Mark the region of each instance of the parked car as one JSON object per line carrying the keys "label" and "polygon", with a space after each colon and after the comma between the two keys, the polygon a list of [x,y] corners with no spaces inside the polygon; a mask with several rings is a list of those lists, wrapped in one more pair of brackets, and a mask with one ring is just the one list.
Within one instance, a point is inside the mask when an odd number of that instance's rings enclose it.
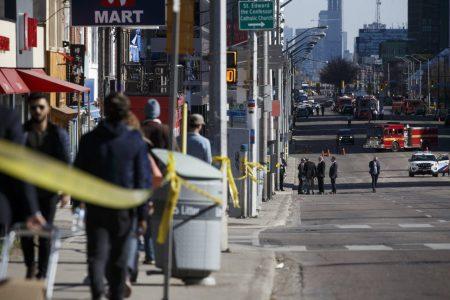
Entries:
{"label": "parked car", "polygon": [[352,131],[350,130],[352,129],[339,129],[337,133],[336,139],[336,143],[338,147],[344,145],[354,145],[354,136]]}

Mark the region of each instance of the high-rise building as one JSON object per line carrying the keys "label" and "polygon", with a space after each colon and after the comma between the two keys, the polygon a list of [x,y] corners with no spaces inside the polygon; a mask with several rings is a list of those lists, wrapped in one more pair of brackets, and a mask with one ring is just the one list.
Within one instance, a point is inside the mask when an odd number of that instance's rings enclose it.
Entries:
{"label": "high-rise building", "polygon": [[[286,26],[287,27],[284,27],[283,31],[285,43],[288,43],[286,42],[292,40],[292,39],[294,36],[294,28]],[[284,46],[286,47],[287,45],[285,44]]]}
{"label": "high-rise building", "polygon": [[449,0],[408,0],[408,36],[411,42],[410,45],[410,53],[416,53],[429,54],[433,55],[438,53],[443,49],[449,47]]}
{"label": "high-rise building", "polygon": [[330,60],[337,57],[342,58],[342,0],[328,0],[328,6],[326,24],[329,27],[327,31],[327,35],[324,40],[324,47],[326,47],[325,55],[324,60]]}
{"label": "high-rise building", "polygon": [[344,54],[348,49],[348,33],[346,32],[342,32],[342,53]]}
{"label": "high-rise building", "polygon": [[385,41],[392,40],[406,40],[408,36],[407,29],[402,28],[394,29],[387,29],[385,24],[372,23],[374,24],[364,25],[365,28],[359,29],[359,35],[355,41],[355,52],[354,50],[355,61],[361,64],[367,58],[380,55],[380,44]]}

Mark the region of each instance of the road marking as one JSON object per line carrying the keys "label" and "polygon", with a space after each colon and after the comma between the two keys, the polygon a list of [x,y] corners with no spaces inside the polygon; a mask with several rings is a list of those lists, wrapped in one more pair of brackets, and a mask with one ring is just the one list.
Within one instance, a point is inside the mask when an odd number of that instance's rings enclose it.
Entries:
{"label": "road marking", "polygon": [[410,223],[408,224],[398,224],[400,227],[405,228],[429,228],[434,227],[433,225],[429,224],[420,224]]}
{"label": "road marking", "polygon": [[357,225],[335,225],[337,228],[342,229],[368,229],[373,228],[369,225],[364,225],[366,224],[361,225],[355,224]]}
{"label": "road marking", "polygon": [[432,218],[432,216],[430,215],[424,215],[428,218]]}
{"label": "road marking", "polygon": [[409,205],[406,207],[411,208],[413,207]]}
{"label": "road marking", "polygon": [[344,246],[349,250],[352,251],[385,251],[394,250],[390,247],[388,247],[384,245],[348,245]]}
{"label": "road marking", "polygon": [[445,223],[449,221],[443,220],[438,220],[439,223]]}
{"label": "road marking", "polygon": [[262,247],[266,250],[269,250],[277,252],[303,252],[307,251],[307,250],[306,246],[281,246],[269,245],[265,245]]}
{"label": "road marking", "polygon": [[424,211],[420,210],[416,210],[416,212],[422,213]]}
{"label": "road marking", "polygon": [[428,243],[423,245],[430,248],[434,250],[450,250],[450,243]]}

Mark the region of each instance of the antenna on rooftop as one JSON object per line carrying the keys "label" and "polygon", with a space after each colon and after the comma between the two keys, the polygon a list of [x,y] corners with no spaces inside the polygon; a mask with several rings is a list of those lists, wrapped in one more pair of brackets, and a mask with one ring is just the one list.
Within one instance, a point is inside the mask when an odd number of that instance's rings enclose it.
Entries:
{"label": "antenna on rooftop", "polygon": [[381,0],[376,0],[376,26],[379,30],[380,27],[381,19]]}

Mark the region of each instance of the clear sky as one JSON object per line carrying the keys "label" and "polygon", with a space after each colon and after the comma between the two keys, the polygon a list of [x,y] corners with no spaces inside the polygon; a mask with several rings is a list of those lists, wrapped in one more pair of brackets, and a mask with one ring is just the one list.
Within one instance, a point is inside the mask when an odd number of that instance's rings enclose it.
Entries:
{"label": "clear sky", "polygon": [[[358,29],[363,27],[364,24],[372,23],[375,21],[376,9],[376,0],[343,0],[343,31],[348,31],[348,49],[353,52],[354,39],[358,34]],[[287,26],[295,28],[304,28],[316,26],[318,22],[318,11],[327,9],[327,0],[294,0],[286,6],[284,11]],[[382,0],[381,11],[381,23],[385,24],[389,27],[407,27],[407,16],[408,0]]]}

